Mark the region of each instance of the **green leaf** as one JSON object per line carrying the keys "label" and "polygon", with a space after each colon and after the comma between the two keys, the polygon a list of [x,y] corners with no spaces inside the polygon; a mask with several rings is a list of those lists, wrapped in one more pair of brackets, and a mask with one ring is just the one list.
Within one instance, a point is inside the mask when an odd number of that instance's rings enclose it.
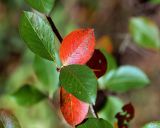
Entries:
{"label": "green leaf", "polygon": [[[20,125],[24,128],[60,128],[61,124],[61,120],[57,118],[56,112],[54,112],[58,109],[52,109],[54,108],[50,106],[48,100],[44,100],[41,102],[35,105],[28,107],[23,107],[19,105],[15,102],[11,96],[7,95],[4,95],[0,97],[0,104],[1,108],[3,108],[7,109],[12,110],[18,119],[20,123]],[[1,126],[0,128],[2,128]],[[17,126],[16,128],[18,128]]]}
{"label": "green leaf", "polygon": [[142,128],[160,128],[160,122],[158,121],[154,121],[156,122],[152,122],[147,124]]}
{"label": "green leaf", "polygon": [[79,128],[113,128],[111,124],[108,122],[102,119],[92,118],[88,118],[90,119],[86,119],[88,120],[86,121],[80,125],[76,127]]}
{"label": "green leaf", "polygon": [[160,0],[150,0],[151,3],[158,4],[160,3]]}
{"label": "green leaf", "polygon": [[107,72],[108,72],[113,69],[116,69],[117,67],[117,63],[115,59],[111,54],[107,53],[105,49],[104,49],[99,50],[103,53],[106,58],[108,64],[107,67]]}
{"label": "green leaf", "polygon": [[21,127],[16,117],[9,111],[8,110],[0,109],[0,128],[21,128]]}
{"label": "green leaf", "polygon": [[95,75],[90,68],[84,65],[71,65],[64,67],[61,69],[60,76],[60,83],[65,89],[66,90],[70,93],[71,93],[75,96],[81,100],[85,102],[92,103],[94,104],[96,99],[97,85],[97,80]]}
{"label": "green leaf", "polygon": [[37,56],[35,57],[34,66],[34,70],[38,79],[43,85],[43,90],[49,91],[51,96],[53,95],[53,94],[56,90],[58,86],[59,78],[59,73],[57,72],[55,64],[51,61],[46,60]]}
{"label": "green leaf", "polygon": [[144,72],[138,68],[133,66],[122,66],[116,70],[114,70],[110,71],[107,75],[101,78],[100,84],[102,84],[102,87],[105,88],[110,89],[108,90],[119,92],[123,92],[137,88],[141,88],[145,86],[149,83],[149,79],[148,78]]}
{"label": "green leaf", "polygon": [[51,11],[53,7],[54,3],[55,0],[26,0],[27,3],[33,8],[43,13],[49,14]]}
{"label": "green leaf", "polygon": [[22,87],[12,95],[15,100],[16,100],[19,105],[26,106],[30,106],[35,104],[39,102],[45,98],[47,97],[39,91],[34,87],[29,85],[25,85]]}
{"label": "green leaf", "polygon": [[112,123],[112,125],[115,121],[116,122],[115,114],[116,115],[119,111],[120,113],[122,106],[123,108],[123,102],[118,98],[114,96],[110,96],[107,98],[107,102],[103,109],[98,113],[99,117],[100,117]]}
{"label": "green leaf", "polygon": [[158,28],[154,22],[144,17],[141,17],[137,18],[132,18],[130,21],[129,27],[130,29],[131,35],[136,43],[141,46],[145,48],[154,48],[159,49],[160,47],[160,33]]}
{"label": "green leaf", "polygon": [[47,19],[43,16],[41,16],[35,13],[29,12],[24,11],[21,17],[20,22],[19,31],[20,29],[20,34],[23,39],[32,52],[33,52],[38,55],[46,59],[55,61],[54,50],[54,36],[51,28],[49,24],[48,23]]}

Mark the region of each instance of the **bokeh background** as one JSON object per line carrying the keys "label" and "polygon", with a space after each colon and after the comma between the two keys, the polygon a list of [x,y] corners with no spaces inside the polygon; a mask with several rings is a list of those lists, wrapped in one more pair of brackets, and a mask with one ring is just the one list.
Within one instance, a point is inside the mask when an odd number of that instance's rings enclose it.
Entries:
{"label": "bokeh background", "polygon": [[[105,48],[107,52],[111,53],[114,57],[118,65],[135,65],[142,69],[148,76],[151,81],[150,85],[142,89],[133,90],[122,94],[116,94],[122,99],[124,103],[132,102],[135,108],[135,117],[131,123],[131,128],[139,128],[147,122],[155,120],[160,120],[160,108],[159,110],[160,102],[160,56],[159,52],[153,49],[148,49],[138,46],[133,40],[130,34],[129,27],[129,22],[132,17],[136,17],[143,16],[148,18],[157,25],[158,30],[160,26],[160,4],[155,3],[150,0],[55,0],[54,8],[51,15],[59,31],[63,37],[68,33],[77,28],[88,27],[94,28],[98,48]],[[15,101],[6,94],[13,92],[23,84],[35,81],[35,76],[31,65],[34,57],[33,53],[28,50],[25,44],[20,38],[18,28],[19,18],[21,14],[22,10],[30,10],[29,6],[25,2],[24,0],[0,0],[0,108],[7,108],[13,111],[24,128],[61,128],[68,127],[61,118],[60,111],[53,107],[47,100],[39,103],[31,107],[27,108],[17,105]],[[43,89],[43,87],[39,89]]]}

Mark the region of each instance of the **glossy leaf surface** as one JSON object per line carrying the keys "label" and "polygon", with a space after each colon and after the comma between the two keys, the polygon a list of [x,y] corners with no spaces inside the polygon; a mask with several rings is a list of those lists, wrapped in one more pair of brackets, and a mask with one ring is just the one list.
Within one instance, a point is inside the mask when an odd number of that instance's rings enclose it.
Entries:
{"label": "glossy leaf surface", "polygon": [[158,27],[154,22],[149,19],[148,19],[144,17],[140,17],[138,18],[132,18],[130,21],[130,25],[129,25],[131,33],[132,36],[135,42],[139,45],[146,48],[154,48],[159,49],[160,47],[160,33]]}
{"label": "glossy leaf surface", "polygon": [[105,57],[101,51],[96,49],[95,50],[92,57],[91,58],[87,63],[87,67],[88,65],[94,72],[97,77],[98,78],[104,75],[107,69],[107,61]]}
{"label": "glossy leaf surface", "polygon": [[21,127],[18,120],[17,119],[10,111],[2,109],[0,109],[0,128],[21,128]]}
{"label": "glossy leaf surface", "polygon": [[102,119],[92,118],[90,118],[86,120],[87,121],[81,124],[82,125],[77,126],[77,128],[113,128],[112,125],[108,122]]}
{"label": "glossy leaf surface", "polygon": [[60,53],[59,51],[60,58],[63,64],[63,65],[78,64],[85,64],[91,57],[94,51],[95,43],[94,30],[92,29],[79,29],[72,32],[64,38],[64,39],[60,48]]}
{"label": "glossy leaf surface", "polygon": [[149,80],[145,73],[143,71],[136,67],[132,66],[123,66],[121,67],[116,70],[112,70],[106,75],[101,80],[101,84],[103,84],[103,87],[113,91],[119,92],[123,92],[137,88],[141,88],[147,85],[148,83],[149,85]]}
{"label": "glossy leaf surface", "polygon": [[50,13],[50,11],[51,11],[54,4],[54,0],[26,0],[27,3],[33,8],[43,13],[47,13],[46,14]]}
{"label": "glossy leaf surface", "polygon": [[29,85],[25,85],[22,87],[17,91],[13,94],[13,98],[16,100],[19,105],[26,106],[30,106],[35,104],[39,102],[45,98],[47,97],[34,87]]}
{"label": "glossy leaf surface", "polygon": [[82,122],[85,118],[88,112],[89,106],[89,104],[81,101],[71,94],[69,93],[62,87],[60,91],[60,105],[61,111],[65,119],[70,125],[74,126]]}
{"label": "glossy leaf surface", "polygon": [[41,16],[35,13],[29,12],[24,11],[21,17],[20,22],[19,31],[20,29],[20,34],[22,38],[25,42],[28,47],[29,47],[31,51],[40,56],[46,59],[55,61],[54,52],[54,36],[51,28],[48,23],[47,19],[43,16]]}
{"label": "glossy leaf surface", "polygon": [[65,89],[67,91],[70,93],[71,93],[79,99],[85,102],[92,103],[94,104],[96,99],[97,85],[97,80],[95,75],[89,67],[82,65],[70,65],[65,67],[64,66],[61,70],[60,75],[60,83]]}

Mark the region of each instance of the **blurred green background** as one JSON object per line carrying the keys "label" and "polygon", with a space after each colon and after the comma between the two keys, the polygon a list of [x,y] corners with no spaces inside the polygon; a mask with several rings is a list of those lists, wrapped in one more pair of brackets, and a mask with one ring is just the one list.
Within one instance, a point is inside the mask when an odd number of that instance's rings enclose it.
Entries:
{"label": "blurred green background", "polygon": [[[159,110],[160,102],[160,78],[159,80],[160,72],[160,55],[158,51],[160,43],[159,36],[160,16],[160,1],[148,0],[74,0],[55,0],[53,10],[51,16],[59,31],[63,37],[70,32],[77,28],[86,27],[91,27],[95,29],[95,34],[97,42],[97,48],[104,48],[108,53],[112,54],[118,66],[123,65],[133,65],[138,67],[144,71],[149,77],[151,81],[150,85],[142,89],[132,90],[125,93],[119,93],[115,94],[125,103],[128,102],[132,102],[136,111],[134,120],[131,123],[131,127],[135,128],[139,128],[147,122],[155,120],[160,120],[160,108]],[[9,95],[25,84],[34,84],[40,91],[46,92],[46,87],[38,81],[33,63],[41,63],[40,59],[35,62],[34,55],[26,46],[20,37],[18,30],[19,18],[23,10],[31,10],[29,6],[22,0],[1,0],[0,3],[0,108],[7,108],[15,114],[23,128],[60,128],[69,127],[62,118],[62,116],[58,108],[59,101],[55,100],[52,106],[47,99],[31,107],[23,107],[17,104],[13,98]],[[55,91],[58,85],[55,65],[49,65],[53,67],[53,71],[51,72],[47,72],[48,75],[55,75],[53,80],[48,82],[46,86],[53,88],[49,91],[49,95],[52,95]],[[122,106],[122,102],[118,100],[114,97],[109,97],[108,102],[112,103],[116,106]],[[141,17],[137,21],[132,18]],[[143,38],[138,36],[143,34]],[[42,83],[46,82],[47,77]],[[48,70],[48,64],[45,68]],[[55,98],[58,95],[56,91]],[[108,111],[112,109],[108,107]],[[40,68],[42,66],[37,64]],[[57,38],[55,42],[58,42]],[[53,82],[56,85],[52,85]]]}

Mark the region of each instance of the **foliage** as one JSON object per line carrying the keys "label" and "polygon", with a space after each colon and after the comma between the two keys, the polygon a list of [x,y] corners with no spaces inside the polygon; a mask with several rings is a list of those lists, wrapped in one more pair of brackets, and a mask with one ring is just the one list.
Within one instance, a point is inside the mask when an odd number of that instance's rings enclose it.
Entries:
{"label": "foliage", "polygon": [[130,21],[129,27],[130,27],[131,34],[135,42],[139,45],[146,48],[151,48],[160,49],[160,33],[158,28],[155,23],[150,20],[150,19],[144,17],[140,17],[138,18],[132,18]]}
{"label": "foliage", "polygon": [[[115,96],[111,96],[109,92],[121,93],[144,87],[149,84],[150,81],[146,74],[140,69],[136,67],[127,65],[118,67],[118,65],[115,59],[111,53],[113,52],[113,47],[110,40],[105,37],[99,41],[97,47],[96,45],[94,29],[90,28],[83,28],[72,31],[68,34],[65,37],[59,44],[55,36],[60,35],[51,17],[51,13],[55,4],[53,0],[38,1],[26,0],[27,4],[37,11],[32,12],[26,11],[22,13],[19,25],[19,32],[27,47],[37,56],[31,55],[34,61],[22,66],[11,78],[8,84],[16,84],[16,92],[14,89],[9,93],[14,93],[10,97],[16,101],[21,106],[25,106],[23,114],[28,113],[26,107],[30,107],[33,113],[32,107],[45,103],[44,107],[40,107],[36,109],[42,117],[42,120],[52,114],[53,114],[50,109],[55,110],[54,107],[58,110],[55,97],[60,99],[60,109],[66,122],[73,127],[82,128],[113,128],[114,124],[118,124],[118,127],[121,128],[122,125],[128,128],[128,124],[134,115],[134,107],[130,104],[123,106],[123,102]],[[143,17],[132,18],[129,25],[130,31],[134,41],[140,46],[146,48],[159,49],[160,47],[159,31],[156,25],[148,19]],[[87,118],[89,109],[96,105],[97,93],[98,89],[102,89],[108,93],[104,96],[108,97],[104,105],[98,113],[100,118],[96,117],[96,110],[91,110],[93,117],[91,118]],[[16,118],[11,114],[6,111],[0,111],[0,126],[3,124],[5,128],[9,128],[9,126],[19,128],[20,126]],[[160,126],[158,121],[154,123],[150,123],[144,126],[144,128],[152,128]],[[62,29],[72,27],[63,23]],[[100,48],[106,42],[105,49],[95,49],[95,47]],[[39,112],[39,109],[46,109],[46,114]],[[17,80],[16,77],[20,77],[20,80]],[[61,94],[57,96],[57,91]],[[31,82],[27,81],[31,78]],[[120,112],[122,107],[123,112]],[[52,122],[52,119],[47,122]],[[58,12],[57,15],[62,13]],[[10,88],[6,89],[10,91]],[[18,111],[22,109],[19,108]],[[108,47],[110,47],[108,51]]]}
{"label": "foliage", "polygon": [[3,128],[12,128],[10,127],[15,128],[21,128],[21,127],[17,119],[10,111],[2,109],[0,109],[0,127]]}
{"label": "foliage", "polygon": [[154,121],[156,122],[152,122],[147,124],[142,128],[160,128],[160,122],[158,121]]}

